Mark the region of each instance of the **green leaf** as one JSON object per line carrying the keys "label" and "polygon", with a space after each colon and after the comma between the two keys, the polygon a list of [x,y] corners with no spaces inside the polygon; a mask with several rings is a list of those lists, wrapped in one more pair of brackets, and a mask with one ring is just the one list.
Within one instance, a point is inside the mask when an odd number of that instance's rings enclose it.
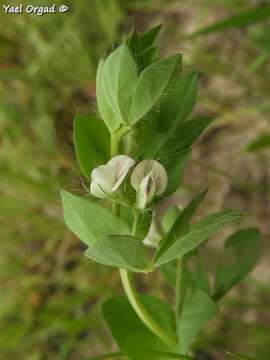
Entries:
{"label": "green leaf", "polygon": [[162,27],[162,25],[158,25],[154,27],[153,27],[144,33],[139,36],[139,42],[140,46],[139,50],[141,51],[151,46],[154,42]]}
{"label": "green leaf", "polygon": [[197,95],[198,79],[198,75],[196,71],[193,71],[188,73],[184,73],[177,77],[172,79],[171,84],[169,84],[167,94],[163,97],[160,105],[159,114],[160,131],[163,132],[164,131],[168,132],[168,130],[172,131],[183,121],[184,121],[191,112],[195,104]]}
{"label": "green leaf", "polygon": [[167,150],[168,152],[167,145],[170,150],[170,146],[174,146],[175,142],[177,145],[177,149],[178,151],[182,150],[182,151],[190,147],[197,139],[203,132],[212,122],[215,119],[211,117],[197,117],[199,118],[194,118],[184,123],[179,126],[175,133],[175,138],[170,139],[170,140],[171,141],[164,145],[165,150]]}
{"label": "green leaf", "polygon": [[136,230],[136,236],[137,236],[142,239],[144,239],[147,235],[150,229],[150,228],[152,221],[152,212],[153,211],[149,210],[142,213],[139,218]]}
{"label": "green leaf", "polygon": [[[144,239],[148,233],[152,222],[152,210],[149,209],[140,214],[137,224],[136,229],[136,234],[133,235],[141,239]],[[121,212],[120,210],[121,217],[126,223],[130,228],[132,228],[134,220],[134,214],[132,209],[125,207],[121,207]]]}
{"label": "green leaf", "polygon": [[112,266],[126,269],[131,271],[138,272],[142,272],[147,266],[149,262],[148,259],[146,248],[140,239],[132,236],[126,236],[114,235],[105,237],[97,242],[90,244],[88,249],[86,250],[85,255],[89,258],[95,261],[104,265]]}
{"label": "green leaf", "polygon": [[114,112],[112,108],[109,104],[104,94],[103,87],[103,82],[104,64],[106,63],[102,59],[99,63],[97,71],[96,84],[96,93],[98,109],[102,119],[111,133],[115,131],[120,127],[121,123],[121,118]]}
{"label": "green leaf", "polygon": [[[214,118],[204,117],[206,118],[197,118],[187,121],[182,124],[175,130],[173,135],[166,138],[166,135],[162,135],[157,142],[161,148],[159,152],[154,157],[158,159],[165,167],[168,173],[168,187],[165,195],[168,196],[172,194],[180,185],[183,169],[190,157],[191,152],[190,147],[202,133],[206,127],[210,125]],[[158,149],[158,145],[152,149]]]}
{"label": "green leaf", "polygon": [[62,205],[63,203],[64,219],[66,224],[69,229],[88,246],[94,244],[110,235],[130,235],[130,230],[124,222],[105,208],[95,203],[77,196],[65,191],[61,191]]}
{"label": "green leaf", "polygon": [[167,263],[160,266],[160,269],[166,280],[172,287],[173,288],[175,288],[176,282],[177,261],[175,260],[172,261]]}
{"label": "green leaf", "polygon": [[[181,298],[177,299],[177,303],[176,305],[180,313],[180,306],[185,296],[186,290],[192,286],[196,285],[191,276],[191,274],[186,265],[187,261],[187,257],[182,257],[165,264],[161,265],[160,269],[166,280],[174,289],[178,286],[181,294]],[[180,260],[180,269],[179,266],[179,262]]]}
{"label": "green leaf", "polygon": [[198,254],[195,259],[195,268],[191,275],[193,282],[197,288],[201,289],[203,291],[207,294],[210,295],[211,291],[208,274],[207,270],[199,255],[200,254]]}
{"label": "green leaf", "polygon": [[149,48],[140,53],[137,57],[137,64],[140,71],[140,72],[152,64],[158,61],[159,59],[159,49],[157,46],[153,46]]}
{"label": "green leaf", "polygon": [[247,229],[242,229],[233,234],[225,241],[225,250],[232,250],[234,254],[234,259],[230,264],[222,265],[218,268],[215,280],[215,289],[213,297],[215,300],[219,300],[235,285],[239,282],[253,269],[257,262],[261,253],[261,238],[258,229],[254,228]]}
{"label": "green leaf", "polygon": [[134,123],[141,119],[144,115],[150,111],[157,101],[161,96],[171,78],[174,71],[181,58],[180,55],[176,54],[151,65],[144,70],[140,75],[135,91],[129,115],[129,123]]}
{"label": "green leaf", "polygon": [[113,110],[116,115],[121,120],[122,124],[127,122],[132,99],[138,79],[138,72],[136,63],[126,43],[124,43],[116,49],[106,60],[104,66],[102,80],[102,86],[103,92],[109,105]]}
{"label": "green leaf", "polygon": [[218,311],[218,307],[216,303],[204,292],[198,288],[187,295],[184,300],[181,307],[181,312],[179,317],[178,328],[178,333],[180,341],[180,353],[186,353],[190,345],[194,340],[194,339],[197,334],[206,323],[216,315]]}
{"label": "green leaf", "polygon": [[[173,76],[162,95],[160,101],[147,116],[146,120],[139,123],[137,140],[139,144],[139,149],[143,149],[144,156],[161,159],[166,159],[170,158],[172,164],[177,164],[177,159],[172,158],[179,154],[178,138],[182,139],[182,143],[186,136],[181,138],[182,132],[185,131],[185,127],[180,127],[181,123],[189,114],[191,112],[196,100],[197,84],[197,73],[191,72],[177,76]],[[194,127],[202,132],[200,125],[204,125],[204,119],[199,126],[199,121],[194,123]],[[195,132],[194,128],[190,129],[191,125],[187,125],[187,130]],[[195,136],[193,142],[197,139]],[[199,133],[197,137],[201,134]]]}
{"label": "green leaf", "polygon": [[[184,209],[180,214],[178,218],[175,222],[167,237],[167,241],[168,241],[167,245],[170,247],[175,241],[178,238],[185,234],[188,230],[189,224],[195,212],[198,208],[201,203],[204,199],[208,191],[208,187],[205,190],[200,193],[193,199],[190,202]],[[169,248],[165,245],[164,243],[164,248]]]}
{"label": "green leaf", "polygon": [[73,134],[74,138],[75,150],[78,162],[82,171],[87,178],[90,178],[91,171],[98,165],[106,163],[109,159],[109,152],[110,136],[108,131],[100,119],[83,115],[76,115],[74,119],[73,128]]}
{"label": "green leaf", "polygon": [[239,360],[257,360],[254,358],[248,357],[237,353],[233,353],[229,351],[227,351],[227,354],[234,358],[234,359]]}
{"label": "green leaf", "polygon": [[175,241],[171,247],[157,259],[154,263],[155,266],[159,266],[175,259],[182,256],[187,253],[193,250],[220,230],[224,226],[231,223],[239,222],[243,215],[239,212],[235,211],[223,211],[223,212],[212,214],[207,216],[198,222],[191,226],[191,228],[189,232]]}
{"label": "green leaf", "polygon": [[153,46],[157,36],[161,29],[161,24],[150,29],[146,32],[141,34],[139,34],[134,30],[130,37],[126,40],[126,42],[134,56],[135,57],[136,57],[146,50]]}
{"label": "green leaf", "polygon": [[191,149],[187,149],[183,151],[177,151],[171,155],[167,157],[158,158],[160,162],[164,165],[168,174],[168,184],[167,189],[164,195],[164,196],[168,197],[178,189],[181,183],[184,170],[187,163],[190,158],[191,154]]}
{"label": "green leaf", "polygon": [[185,208],[179,215],[177,219],[174,223],[170,231],[161,245],[158,250],[157,254],[155,258],[156,260],[170,248],[174,244],[176,240],[180,238],[186,233],[187,233],[190,221],[195,212],[205,197],[208,190],[208,188],[202,192],[195,197]]}
{"label": "green leaf", "polygon": [[189,37],[194,37],[200,35],[208,34],[210,33],[219,32],[233,28],[244,27],[257,22],[261,21],[270,17],[270,6],[259,6],[228,17],[223,20],[214,23],[206,27],[196,31],[189,35]]}
{"label": "green leaf", "polygon": [[[177,129],[174,129],[173,135],[165,132],[161,133],[153,127],[149,132],[148,130],[149,134],[145,135],[143,140],[145,145],[145,151],[154,158],[156,158],[163,163],[166,168],[172,168],[177,165],[176,158],[186,151],[190,151],[191,146],[198,138],[203,132],[212,122],[215,118],[205,117],[197,117],[199,118],[194,118],[179,125]],[[150,131],[152,131],[152,138],[154,135],[154,139],[151,142],[150,135]],[[146,144],[146,140],[148,140],[148,145]]]}
{"label": "green leaf", "polygon": [[270,147],[270,135],[264,135],[260,136],[254,141],[249,144],[247,148],[248,151],[252,152],[264,149]]}
{"label": "green leaf", "polygon": [[163,232],[166,234],[168,234],[172,227],[175,222],[179,216],[181,212],[181,210],[175,205],[167,209],[163,216],[161,220],[161,224]]}
{"label": "green leaf", "polygon": [[[180,286],[184,288],[187,286],[194,288],[192,289],[198,288],[205,292],[206,294],[210,295],[210,287],[207,270],[206,269],[199,256],[200,255],[196,255],[192,257],[192,263],[195,263],[192,269],[192,271],[188,269],[183,261],[182,267],[184,265],[184,270],[181,277],[181,282]],[[176,284],[177,261],[174,260],[161,266],[160,269],[165,277],[169,284],[174,288]]]}
{"label": "green leaf", "polygon": [[157,36],[157,32],[158,26],[155,30],[151,31],[152,29],[148,32],[139,36],[135,30],[132,34],[126,41],[129,48],[132,53],[134,58],[136,61],[139,73],[143,72],[142,71],[153,63],[159,60],[159,48],[153,44],[156,36]]}
{"label": "green leaf", "polygon": [[[203,267],[198,268],[191,272],[187,266],[187,260],[196,260],[196,266],[198,262],[198,256],[182,259],[180,269],[178,269],[177,261],[175,260],[161,266],[161,270],[167,280],[172,287],[179,286],[181,296],[177,303],[177,307],[179,310],[179,314],[177,318],[177,328],[179,340],[179,351],[184,354],[187,352],[196,335],[207,322],[217,313],[218,309],[217,305],[209,295],[209,286],[207,273]],[[198,274],[197,271],[202,269],[203,274]],[[176,275],[178,270],[181,274]]]}
{"label": "green leaf", "polygon": [[[107,300],[102,306],[103,315],[118,346],[125,353],[130,354],[130,359],[134,360],[138,360],[137,356],[132,356],[135,352],[154,351],[169,351],[168,347],[145,326],[134,311],[126,297],[118,297]],[[158,299],[151,296],[144,296],[140,295],[140,299],[147,310],[158,323],[166,330],[168,334],[174,334],[174,315],[172,310],[168,304]],[[146,355],[139,359],[148,360],[159,359],[151,354]]]}

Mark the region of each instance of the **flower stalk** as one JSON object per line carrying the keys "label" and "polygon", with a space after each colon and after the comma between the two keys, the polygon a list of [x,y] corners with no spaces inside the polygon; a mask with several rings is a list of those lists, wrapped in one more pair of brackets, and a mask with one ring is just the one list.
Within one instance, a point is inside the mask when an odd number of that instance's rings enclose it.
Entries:
{"label": "flower stalk", "polygon": [[132,276],[127,270],[123,269],[119,269],[123,287],[129,300],[129,301],[136,313],[144,324],[158,337],[166,344],[168,345],[170,349],[175,350],[177,346],[177,340],[167,334],[164,330],[151,316],[145,308],[138,295],[132,281]]}
{"label": "flower stalk", "polygon": [[[125,269],[119,268],[120,277],[122,282],[123,288],[130,303],[136,313],[143,323],[157,336],[166,344],[173,350],[177,348],[177,343],[176,339],[168,335],[162,328],[151,316],[144,306],[140,299],[138,294],[133,284],[132,277],[131,273]],[[118,148],[122,137],[125,133],[121,132],[119,137],[119,133],[111,133],[111,156],[113,157],[118,155]],[[135,236],[140,215],[138,211],[134,211],[134,221],[132,229],[132,234]],[[119,204],[113,201],[113,213],[117,215],[120,210]]]}

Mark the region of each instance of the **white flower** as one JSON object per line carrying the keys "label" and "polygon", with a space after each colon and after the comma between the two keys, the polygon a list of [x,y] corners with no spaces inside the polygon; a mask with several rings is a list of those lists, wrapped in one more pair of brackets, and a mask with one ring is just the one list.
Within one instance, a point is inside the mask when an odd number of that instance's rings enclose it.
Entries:
{"label": "white flower", "polygon": [[131,176],[131,184],[133,188],[137,191],[137,206],[141,209],[146,208],[148,204],[152,201],[155,196],[159,196],[165,191],[167,187],[168,181],[167,173],[165,169],[157,160],[144,160],[138,163],[134,169]]}
{"label": "white flower", "polygon": [[90,189],[93,196],[100,198],[107,198],[120,187],[128,173],[129,169],[136,163],[133,159],[128,156],[124,155],[119,155],[112,158],[106,165],[102,165],[94,169],[91,174],[91,182]]}
{"label": "white flower", "polygon": [[159,230],[155,219],[153,218],[151,223],[150,228],[145,238],[144,237],[143,243],[147,246],[156,248],[159,244],[162,239],[162,237]]}

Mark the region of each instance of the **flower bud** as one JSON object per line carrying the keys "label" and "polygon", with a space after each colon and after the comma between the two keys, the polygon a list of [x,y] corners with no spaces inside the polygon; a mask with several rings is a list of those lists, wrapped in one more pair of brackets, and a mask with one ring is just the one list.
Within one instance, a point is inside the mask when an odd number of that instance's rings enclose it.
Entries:
{"label": "flower bud", "polygon": [[91,174],[91,182],[90,189],[93,196],[100,198],[107,198],[111,196],[111,194],[118,190],[118,189],[125,179],[130,169],[135,163],[133,159],[128,156],[124,155],[119,155],[112,158],[106,165],[102,165],[94,169]]}
{"label": "flower bud", "polygon": [[152,201],[154,197],[162,194],[166,190],[168,181],[167,174],[165,169],[158,161],[154,160],[143,160],[137,164],[132,173],[131,178],[131,184],[133,188],[137,191],[137,206],[141,209],[145,209],[147,206]]}
{"label": "flower bud", "polygon": [[159,244],[162,239],[162,237],[157,224],[156,219],[153,218],[151,223],[150,228],[146,236],[143,241],[144,245],[155,248],[158,247]]}

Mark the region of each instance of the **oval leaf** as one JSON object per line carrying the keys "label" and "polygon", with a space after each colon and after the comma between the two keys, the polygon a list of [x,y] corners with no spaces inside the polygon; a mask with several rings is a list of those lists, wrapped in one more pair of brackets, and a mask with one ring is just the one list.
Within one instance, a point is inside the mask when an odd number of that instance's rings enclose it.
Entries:
{"label": "oval leaf", "polygon": [[115,114],[121,121],[123,123],[127,122],[132,98],[138,79],[138,72],[136,63],[127,45],[124,43],[116,49],[107,59],[104,64],[102,80],[102,88],[108,103],[113,110]]}
{"label": "oval leaf", "polygon": [[228,264],[219,266],[215,279],[215,284],[214,299],[219,300],[235,285],[243,279],[253,268],[256,264],[261,254],[261,238],[259,230],[255,228],[251,228],[247,229],[242,229],[236,232],[227,239],[225,243],[225,249],[234,251],[234,258],[232,262]]}
{"label": "oval leaf", "polygon": [[180,352],[184,354],[187,352],[190,345],[194,340],[194,339],[197,334],[206,323],[216,315],[218,311],[218,307],[216,303],[203,291],[201,289],[197,288],[186,297],[183,302],[181,308],[181,312],[179,317],[178,328],[178,333],[180,341]]}
{"label": "oval leaf", "polygon": [[103,83],[104,64],[104,60],[100,60],[97,71],[96,82],[96,91],[97,103],[98,109],[102,119],[111,133],[115,131],[120,127],[121,123],[121,118],[118,116],[116,114],[111,107],[108,102],[104,94],[102,83]]}
{"label": "oval leaf", "polygon": [[73,133],[76,156],[81,169],[84,175],[88,178],[90,178],[91,171],[97,166],[104,163],[108,162],[110,149],[109,148],[110,140],[110,136],[108,131],[101,120],[94,117],[83,115],[76,115],[74,119],[73,129]]}
{"label": "oval leaf", "polygon": [[148,260],[146,248],[140,239],[132,236],[125,236],[115,235],[113,236],[108,236],[101,239],[93,244],[91,244],[85,253],[86,256],[91,259],[102,264],[126,269],[131,271],[138,272],[142,272],[148,265]]}
{"label": "oval leaf", "polygon": [[65,191],[61,191],[62,205],[63,203],[64,219],[66,224],[71,231],[82,240],[85,244],[89,246],[98,242],[110,235],[129,235],[130,231],[126,224],[119,218],[103,207],[90,201],[74,195]]}
{"label": "oval leaf", "polygon": [[[130,359],[134,360],[138,360],[138,357],[133,353],[148,351],[169,351],[170,349],[144,325],[135,312],[126,297],[115,297],[117,298],[112,298],[102,304],[102,309],[103,315],[117,344],[123,352],[129,355]],[[174,315],[172,310],[168,304],[152,296],[145,296],[139,295],[140,299],[147,310],[152,316],[169,334],[173,334],[174,330]],[[159,356],[156,357],[152,354],[145,354],[144,356],[140,356],[140,360],[150,360],[159,359]]]}
{"label": "oval leaf", "polygon": [[129,115],[128,123],[134,123],[141,119],[144,115],[150,111],[162,94],[171,78],[175,69],[181,58],[181,56],[177,54],[165,59],[155,63],[145,69],[141,74],[138,81],[132,102],[131,109]]}

